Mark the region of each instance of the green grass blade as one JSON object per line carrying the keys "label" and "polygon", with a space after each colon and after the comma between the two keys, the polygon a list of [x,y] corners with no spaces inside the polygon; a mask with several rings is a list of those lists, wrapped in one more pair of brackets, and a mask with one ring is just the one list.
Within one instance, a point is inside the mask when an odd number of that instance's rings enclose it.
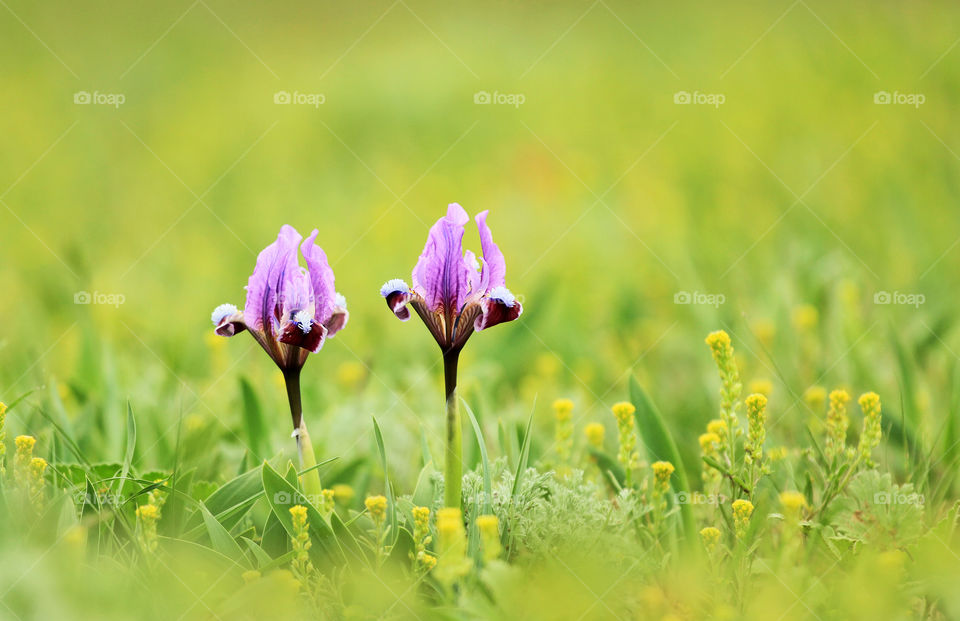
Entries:
{"label": "green grass blade", "polygon": [[536,408],[536,400],[535,398],[534,405],[528,418],[520,451],[515,474],[514,481],[511,493],[511,499],[516,496],[523,474],[527,467],[530,452],[531,434],[533,419]]}
{"label": "green grass blade", "polygon": [[[647,448],[650,459],[670,461],[675,467],[674,477],[678,488],[688,494],[692,492],[687,475],[676,444],[662,416],[634,376],[631,375],[629,384],[631,400],[636,409],[635,416],[641,440]],[[698,540],[692,505],[688,503],[679,504],[684,534],[688,544],[693,545]]]}
{"label": "green grass blade", "polygon": [[380,455],[384,479],[385,495],[388,501],[387,518],[391,546],[395,544],[398,536],[398,527],[396,505],[391,483],[390,481],[386,453],[381,431],[378,423],[375,417],[372,417],[377,445]]}
{"label": "green grass blade", "polygon": [[122,490],[123,483],[130,471],[135,453],[137,432],[136,427],[136,422],[132,411],[132,407],[128,400],[127,407],[126,427],[125,440],[125,447],[124,456],[120,478],[120,485]]}
{"label": "green grass blade", "polygon": [[492,514],[492,485],[490,464],[483,434],[479,424],[473,412],[465,400],[460,399],[469,417],[474,430],[481,457],[481,463],[483,471],[483,484],[485,500],[483,510],[484,514]]}

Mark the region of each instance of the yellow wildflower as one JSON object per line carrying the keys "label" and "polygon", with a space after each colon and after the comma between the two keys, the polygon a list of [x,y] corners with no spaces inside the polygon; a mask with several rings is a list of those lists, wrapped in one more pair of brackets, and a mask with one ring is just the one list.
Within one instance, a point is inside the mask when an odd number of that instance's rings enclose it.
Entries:
{"label": "yellow wildflower", "polygon": [[700,536],[704,546],[709,554],[713,554],[721,537],[721,531],[715,527],[705,527],[699,531]]}
{"label": "yellow wildflower", "polygon": [[826,453],[829,460],[845,452],[847,431],[849,423],[849,418],[847,412],[847,404],[850,399],[849,395],[846,391],[837,389],[830,392],[829,399],[830,403],[826,421]]}
{"label": "yellow wildflower", "polygon": [[385,520],[387,505],[387,500],[385,496],[379,495],[365,498],[365,506],[375,524],[380,524]]}
{"label": "yellow wildflower", "polygon": [[743,499],[737,499],[732,504],[732,508],[735,530],[738,539],[741,539],[746,535],[754,508],[754,506],[750,501]]}
{"label": "yellow wildflower", "polygon": [[476,522],[481,539],[484,561],[488,562],[499,557],[501,550],[499,534],[499,525],[498,518],[494,515],[482,515],[477,517]]}
{"label": "yellow wildflower", "polygon": [[767,398],[761,394],[752,394],[745,399],[748,422],[748,434],[745,449],[745,461],[749,464],[762,461],[763,451],[763,444],[765,440],[765,430]]}
{"label": "yellow wildflower", "polygon": [[792,312],[792,321],[794,328],[798,331],[808,331],[816,327],[819,319],[819,313],[815,306],[804,304],[794,308]]}
{"label": "yellow wildflower", "polygon": [[632,479],[632,470],[639,466],[639,454],[636,450],[637,438],[635,431],[635,421],[634,417],[635,407],[629,402],[620,402],[613,405],[611,409],[617,421],[619,446],[618,459],[623,466],[626,473],[626,479],[628,487]]}
{"label": "yellow wildflower", "polygon": [[584,429],[584,433],[590,445],[597,449],[602,449],[605,437],[605,427],[600,422],[594,422],[586,425]]}
{"label": "yellow wildflower", "polygon": [[869,392],[860,396],[858,402],[864,416],[863,426],[858,447],[859,458],[871,468],[874,464],[872,458],[872,450],[880,443],[882,431],[881,426],[881,405],[879,396],[873,392]]}
{"label": "yellow wildflower", "polygon": [[553,404],[555,419],[555,443],[558,460],[558,470],[563,474],[568,470],[573,446],[573,434],[572,413],[574,406],[573,402],[568,399],[557,399]]}

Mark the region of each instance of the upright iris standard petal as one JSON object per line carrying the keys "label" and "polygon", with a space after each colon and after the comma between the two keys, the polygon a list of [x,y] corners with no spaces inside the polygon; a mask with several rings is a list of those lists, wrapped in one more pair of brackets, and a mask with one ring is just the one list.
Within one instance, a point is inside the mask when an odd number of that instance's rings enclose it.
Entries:
{"label": "upright iris standard petal", "polygon": [[448,206],[447,215],[436,222],[430,230],[425,247],[413,272],[413,290],[424,299],[428,309],[432,312],[442,311],[448,318],[459,312],[465,302],[470,290],[470,272],[472,267],[464,258],[462,244],[465,223],[469,222],[469,217],[459,204],[453,203]]}
{"label": "upright iris standard petal", "polygon": [[307,263],[314,294],[314,317],[318,322],[323,323],[327,321],[333,313],[336,303],[336,295],[334,274],[328,263],[327,258],[323,250],[314,243],[319,231],[314,229],[310,235],[301,246],[301,251]]}
{"label": "upright iris standard petal", "polygon": [[297,259],[297,248],[302,238],[294,228],[285,224],[281,229],[276,242],[266,247],[258,256],[255,268],[248,281],[244,316],[248,327],[272,335],[278,333],[281,317],[283,296],[286,292],[288,279],[300,271]]}
{"label": "upright iris standard petal", "polygon": [[479,233],[484,262],[483,270],[486,276],[486,288],[505,287],[505,277],[506,267],[504,257],[497,244],[493,241],[491,232],[486,222],[489,210],[483,210],[475,218]]}

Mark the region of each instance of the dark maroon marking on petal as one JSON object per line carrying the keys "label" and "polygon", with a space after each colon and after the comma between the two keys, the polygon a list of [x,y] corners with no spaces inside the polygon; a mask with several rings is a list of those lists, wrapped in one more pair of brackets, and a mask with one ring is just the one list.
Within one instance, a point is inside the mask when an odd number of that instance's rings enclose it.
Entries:
{"label": "dark maroon marking on petal", "polygon": [[298,323],[293,321],[285,321],[279,340],[280,343],[301,348],[314,353],[318,352],[322,346],[327,334],[327,328],[320,324],[313,323],[309,331],[305,333],[300,328]]}
{"label": "dark maroon marking on petal", "polygon": [[337,307],[334,310],[329,319],[323,324],[327,331],[326,337],[331,338],[338,332],[344,328],[347,323],[350,315],[346,309]]}
{"label": "dark maroon marking on petal", "polygon": [[242,312],[238,312],[225,316],[215,328],[216,333],[221,336],[230,337],[247,329]]}
{"label": "dark maroon marking on petal", "polygon": [[410,319],[410,313],[407,304],[415,297],[420,297],[407,291],[395,291],[385,296],[388,306],[395,315],[402,321],[406,321]]}
{"label": "dark maroon marking on petal", "polygon": [[512,306],[509,306],[500,299],[492,298],[485,298],[480,301],[481,314],[474,323],[475,330],[480,331],[498,324],[514,320],[518,318],[522,313],[522,305],[518,302],[514,302]]}

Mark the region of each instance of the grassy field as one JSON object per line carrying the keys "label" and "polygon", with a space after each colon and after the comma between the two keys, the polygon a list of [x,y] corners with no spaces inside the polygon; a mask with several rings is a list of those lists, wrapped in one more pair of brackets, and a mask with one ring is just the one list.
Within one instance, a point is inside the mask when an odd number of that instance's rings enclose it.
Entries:
{"label": "grassy field", "polygon": [[[223,2],[47,4],[0,0],[0,132],[0,288],[0,400],[5,404],[0,505],[0,619],[470,618],[595,619],[948,619],[960,617],[958,513],[960,446],[960,340],[955,293],[960,282],[960,131],[954,111],[960,91],[959,7],[949,3],[697,2],[652,6],[624,2],[492,3],[464,6],[406,0],[368,4]],[[453,201],[473,215],[483,210],[507,263],[506,283],[524,306],[521,318],[472,336],[459,362],[464,471],[462,517],[442,513],[445,426],[442,358],[418,318],[400,324],[376,292],[386,280],[409,277],[431,226]],[[300,474],[282,374],[249,336],[216,337],[209,312],[222,302],[243,306],[246,278],[283,223],[318,235],[351,311],[348,326],[307,361],[302,377],[304,411],[319,469]],[[298,489],[316,473],[335,500],[303,500],[308,526],[298,525]],[[464,246],[480,251],[472,224]]]}

